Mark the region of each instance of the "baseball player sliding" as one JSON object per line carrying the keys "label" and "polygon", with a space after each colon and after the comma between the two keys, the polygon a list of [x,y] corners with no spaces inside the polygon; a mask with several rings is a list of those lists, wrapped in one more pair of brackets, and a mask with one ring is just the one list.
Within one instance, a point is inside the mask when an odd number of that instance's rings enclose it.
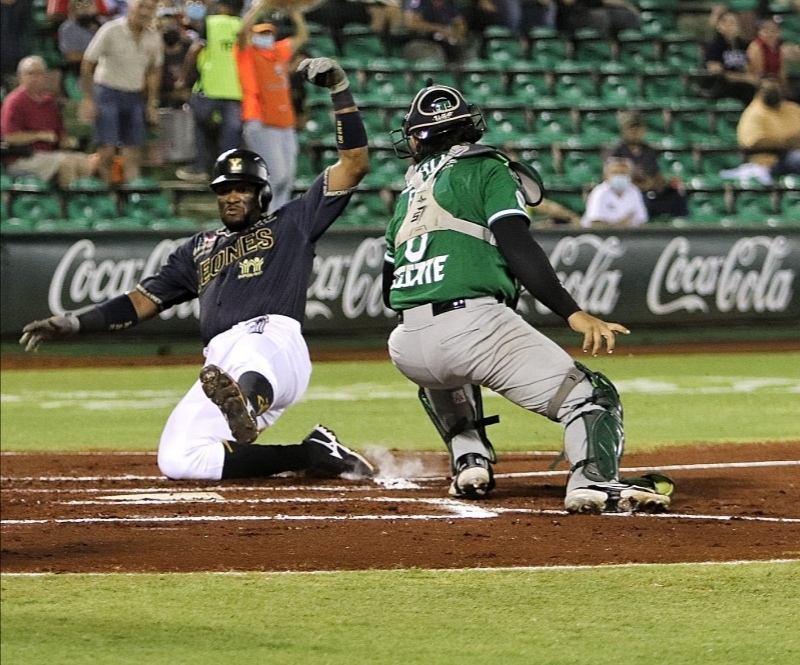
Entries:
{"label": "baseball player sliding", "polygon": [[520,406],[564,426],[564,454],[572,466],[564,505],[569,512],[662,511],[668,507],[673,486],[668,478],[655,474],[628,480],[619,479],[619,463],[624,446],[623,411],[616,388],[606,376],[572,360],[567,353],[514,312],[519,283],[584,337],[583,350],[595,355],[604,347],[612,353],[616,335],[630,332],[619,323],[607,323],[581,310],[559,281],[545,253],[530,235],[526,206],[535,206],[543,197],[540,175],[495,149],[477,144],[486,128],[482,112],[453,88],[429,83],[414,98],[400,129],[391,132],[396,153],[414,160],[386,233],[387,249],[383,278],[384,304],[399,312],[399,324],[389,336],[389,351],[396,368],[420,387],[419,398],[450,451],[453,497],[485,498],[495,485],[492,465],[496,456],[484,428],[498,419],[484,417],[480,389],[484,385]]}
{"label": "baseball player sliding", "polygon": [[371,477],[374,469],[366,459],[341,444],[332,431],[318,424],[300,445],[249,445],[305,392],[311,375],[309,353],[301,331],[315,243],[344,210],[355,187],[369,170],[367,136],[344,71],[334,59],[306,59],[297,67],[312,84],[329,88],[335,112],[338,161],[323,171],[306,193],[268,214],[271,193],[265,160],[251,151],[235,149],[221,154],[214,165],[211,187],[216,194],[223,228],[196,234],[174,251],[156,274],[142,280],[136,289],[80,313],[67,312],[25,325],[20,343],[35,352],[41,342],[72,334],[121,330],[138,324],[177,304],[199,297],[205,363],[195,384],[173,410],[162,433],[158,451],[158,468],[171,479],[207,479],[261,477],[287,471],[301,471],[316,477]]}

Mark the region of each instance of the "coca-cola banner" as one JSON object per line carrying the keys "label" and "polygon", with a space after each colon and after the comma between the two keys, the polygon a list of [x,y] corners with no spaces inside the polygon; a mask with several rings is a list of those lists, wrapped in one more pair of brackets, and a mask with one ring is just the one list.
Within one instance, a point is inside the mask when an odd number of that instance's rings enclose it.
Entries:
{"label": "coca-cola banner", "polygon": [[[534,231],[565,286],[585,311],[633,326],[660,327],[702,324],[800,322],[800,298],[797,294],[797,275],[800,270],[800,230],[784,229],[745,230],[645,229],[622,232],[586,232]],[[3,234],[0,238],[2,257],[2,335],[17,335],[22,326],[32,319],[92,305],[132,289],[144,276],[153,273],[183,238],[153,232],[121,233],[101,234]],[[381,273],[384,250],[383,238],[373,234],[329,231],[318,244],[306,311],[306,330],[310,333],[388,332],[395,324],[394,315],[382,306]],[[198,330],[196,301],[176,307],[137,328],[137,333],[194,333]],[[525,317],[536,325],[564,325],[561,320],[525,294],[518,307]]]}

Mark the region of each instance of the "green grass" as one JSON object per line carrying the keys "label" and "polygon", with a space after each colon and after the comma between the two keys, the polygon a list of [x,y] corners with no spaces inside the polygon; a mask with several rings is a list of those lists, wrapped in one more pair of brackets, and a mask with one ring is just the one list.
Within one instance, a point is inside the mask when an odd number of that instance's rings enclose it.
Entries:
{"label": "green grass", "polygon": [[[592,368],[606,373],[619,387],[624,402],[628,450],[633,451],[675,444],[797,440],[800,435],[800,352],[758,354],[698,354],[683,356],[623,356],[593,358],[586,361]],[[7,371],[2,374],[2,412],[0,446],[3,450],[77,450],[100,449],[155,450],[162,426],[171,410],[197,376],[198,366],[177,367]],[[344,442],[358,448],[374,445],[395,449],[442,450],[442,445],[415,396],[415,388],[387,361],[316,363],[309,391],[303,401],[286,412],[273,428],[260,436],[261,443],[287,443],[300,441],[317,421],[332,427]],[[486,414],[500,413],[501,422],[488,431],[499,451],[560,449],[561,428],[484,390]]]}
{"label": "green grass", "polygon": [[800,653],[795,606],[800,585],[800,562],[705,566],[665,566],[523,571],[373,571],[324,574],[167,575],[3,577],[2,582],[2,645],[4,665],[65,665],[95,663],[106,665],[215,665],[223,663],[285,665],[446,665],[481,662],[514,665],[634,664],[642,662],[715,665],[795,664]]}

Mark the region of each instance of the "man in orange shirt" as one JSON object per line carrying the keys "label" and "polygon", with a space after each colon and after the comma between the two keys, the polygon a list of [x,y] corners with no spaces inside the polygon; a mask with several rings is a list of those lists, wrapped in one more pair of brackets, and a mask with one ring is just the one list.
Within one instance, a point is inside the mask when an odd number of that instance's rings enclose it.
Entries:
{"label": "man in orange shirt", "polygon": [[276,27],[269,23],[255,23],[267,4],[262,0],[253,5],[244,18],[238,41],[234,48],[242,90],[242,106],[243,136],[248,148],[260,155],[266,161],[272,188],[271,212],[279,208],[290,200],[296,169],[298,146],[296,131],[296,119],[291,96],[289,69],[293,54],[303,46],[308,38],[308,29],[301,13],[296,11],[290,14],[295,27],[294,36],[276,41]]}

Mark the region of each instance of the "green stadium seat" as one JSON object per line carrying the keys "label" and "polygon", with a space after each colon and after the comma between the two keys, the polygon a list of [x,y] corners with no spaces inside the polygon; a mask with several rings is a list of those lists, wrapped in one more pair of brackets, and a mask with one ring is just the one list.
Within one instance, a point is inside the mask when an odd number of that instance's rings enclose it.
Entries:
{"label": "green stadium seat", "polygon": [[603,36],[596,30],[592,28],[579,29],[575,31],[573,41],[574,46],[573,59],[577,62],[595,65],[599,63],[612,61],[615,57],[614,48],[612,41]]}
{"label": "green stadium seat", "polygon": [[579,150],[568,150],[564,152],[561,168],[563,176],[565,182],[574,185],[586,185],[599,183],[602,179],[603,165],[602,157],[599,152]]}
{"label": "green stadium seat", "polygon": [[130,194],[124,208],[124,214],[129,217],[145,222],[151,219],[157,219],[173,216],[172,204],[166,194],[160,192],[151,194],[143,193],[134,193]]}
{"label": "green stadium seat", "polygon": [[140,230],[147,227],[147,220],[140,217],[119,216],[112,218],[100,218],[92,220],[91,226],[93,230],[101,232],[118,231],[131,231]]}
{"label": "green stadium seat", "polygon": [[553,68],[567,61],[569,56],[569,47],[567,42],[558,37],[555,33],[548,30],[543,32],[534,30],[530,34],[530,47],[528,58],[533,66],[549,69]]}
{"label": "green stadium seat", "polygon": [[510,83],[510,94],[513,99],[520,103],[524,103],[533,102],[539,98],[551,96],[553,88],[551,77],[544,72],[534,73],[523,71],[518,71],[513,73]]}
{"label": "green stadium seat", "polygon": [[698,222],[718,224],[723,217],[727,217],[730,213],[723,193],[707,192],[690,192],[688,200],[689,214],[689,218],[693,221]]}
{"label": "green stadium seat", "polygon": [[496,71],[473,71],[464,75],[460,88],[466,99],[473,103],[482,104],[506,95],[507,84],[504,76]]}
{"label": "green stadium seat", "polygon": [[540,140],[550,142],[560,142],[564,141],[575,133],[570,109],[561,110],[534,112],[534,136]]}
{"label": "green stadium seat", "polygon": [[620,64],[626,65],[632,67],[641,68],[659,62],[660,58],[659,42],[640,31],[632,30],[622,30],[617,37],[618,47],[618,53],[617,57]]}
{"label": "green stadium seat", "polygon": [[693,176],[697,175],[697,166],[693,154],[689,152],[680,152],[666,151],[661,154],[661,162],[664,166],[663,170],[665,177],[677,177],[685,182]]}
{"label": "green stadium seat", "polygon": [[662,60],[664,64],[678,71],[687,71],[695,69],[702,66],[702,51],[698,43],[681,35],[680,42],[678,37],[674,37],[674,41],[664,41],[662,46],[663,52]]}
{"label": "green stadium seat", "polygon": [[18,194],[13,197],[10,210],[10,216],[26,220],[34,221],[41,220],[53,220],[62,218],[63,214],[61,202],[55,194],[43,192],[41,193],[30,193]]}
{"label": "green stadium seat", "polygon": [[[160,219],[155,219],[146,223],[146,228],[153,230],[160,231],[194,233],[200,230],[201,226],[196,220],[184,217],[167,217]],[[219,228],[219,222],[212,222],[212,228]]]}
{"label": "green stadium seat", "polygon": [[[29,219],[25,219],[14,217],[6,217],[5,212],[0,220],[0,232],[4,233],[29,232],[34,230],[34,221]],[[5,210],[5,205],[1,207]]]}
{"label": "green stadium seat", "polygon": [[587,102],[588,100],[597,99],[597,87],[594,75],[589,72],[584,73],[558,73],[556,79],[554,88],[557,100],[564,104],[571,105],[575,105]]}
{"label": "green stadium seat", "polygon": [[621,106],[628,106],[638,101],[642,101],[643,96],[640,90],[639,80],[637,76],[633,75],[606,75],[601,78],[599,89],[600,95],[604,102]]}

